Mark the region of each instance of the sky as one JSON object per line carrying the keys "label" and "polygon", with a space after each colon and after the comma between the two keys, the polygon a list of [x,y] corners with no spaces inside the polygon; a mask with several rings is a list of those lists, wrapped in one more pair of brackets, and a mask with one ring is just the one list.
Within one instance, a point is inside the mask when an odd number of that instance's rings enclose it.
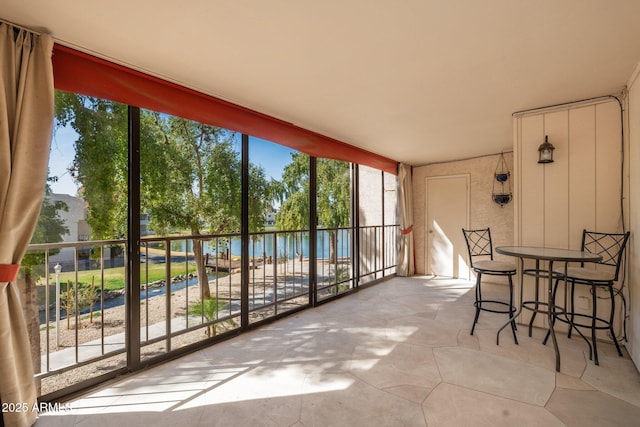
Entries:
{"label": "sky", "polygon": [[280,181],[285,166],[291,162],[291,154],[296,152],[296,151],[284,146],[258,138],[250,137],[249,142],[249,159],[251,163],[262,166],[268,179],[271,177]]}
{"label": "sky", "polygon": [[74,155],[74,143],[77,138],[77,133],[69,126],[62,128],[55,128],[53,134],[51,145],[49,161],[49,175],[58,177],[58,181],[50,184],[53,193],[77,195],[77,186],[73,181],[70,174],[67,170],[72,163]]}
{"label": "sky", "polygon": [[[74,153],[74,144],[77,139],[77,133],[69,126],[59,127],[54,130],[51,146],[49,162],[50,176],[58,176],[58,181],[50,184],[53,193],[76,195],[78,187],[72,178],[68,170],[73,161]],[[291,162],[291,155],[295,150],[258,138],[250,137],[249,148],[250,162],[263,167],[267,178],[272,178],[280,180],[285,166]],[[238,142],[241,139],[238,134]]]}

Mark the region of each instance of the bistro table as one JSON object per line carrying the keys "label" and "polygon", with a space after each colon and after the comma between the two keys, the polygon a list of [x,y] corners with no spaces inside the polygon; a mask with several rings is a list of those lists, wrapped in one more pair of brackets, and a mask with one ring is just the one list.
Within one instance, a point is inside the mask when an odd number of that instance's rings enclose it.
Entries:
{"label": "bistro table", "polygon": [[[498,330],[498,340],[500,331],[521,314],[523,307],[534,312],[529,327],[529,333],[531,337],[531,326],[537,313],[547,314],[548,318],[549,332],[551,336],[554,348],[556,361],[556,371],[560,372],[560,355],[554,329],[554,316],[560,314],[555,304],[555,296],[553,290],[553,279],[559,275],[554,275],[553,268],[554,261],[564,262],[565,278],[567,270],[567,263],[572,262],[596,262],[602,259],[602,255],[576,250],[527,246],[504,246],[495,248],[496,253],[520,258],[520,294],[519,299],[520,303],[518,309],[505,325]],[[525,274],[536,277],[536,290],[535,301],[523,302],[523,286]],[[538,301],[538,284],[539,278],[548,278],[548,298],[546,303]],[[524,259],[535,259],[535,269],[524,270]],[[547,271],[540,269],[540,261],[548,261]],[[546,307],[546,310],[540,308],[540,306]]]}

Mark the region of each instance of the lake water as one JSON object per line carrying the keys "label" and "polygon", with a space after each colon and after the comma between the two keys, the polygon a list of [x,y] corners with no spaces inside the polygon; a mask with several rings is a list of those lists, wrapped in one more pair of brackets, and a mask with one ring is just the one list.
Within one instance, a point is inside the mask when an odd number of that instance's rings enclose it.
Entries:
{"label": "lake water", "polygon": [[[301,252],[303,256],[309,256],[309,238],[308,233],[297,233],[279,234],[274,248],[274,242],[275,232],[256,236],[249,241],[249,257],[255,257],[266,255],[267,257],[274,256],[274,249],[279,257],[293,258]],[[206,241],[204,251],[213,255],[226,252],[229,247],[232,256],[241,256],[241,237],[234,237],[230,239],[218,239],[216,248],[216,240]],[[337,236],[337,257],[350,256],[351,235],[350,230],[339,230]],[[329,258],[330,244],[329,231],[318,231],[317,249],[317,258]],[[186,247],[188,252],[192,252],[192,240],[172,240],[171,245],[171,251],[184,252]]]}

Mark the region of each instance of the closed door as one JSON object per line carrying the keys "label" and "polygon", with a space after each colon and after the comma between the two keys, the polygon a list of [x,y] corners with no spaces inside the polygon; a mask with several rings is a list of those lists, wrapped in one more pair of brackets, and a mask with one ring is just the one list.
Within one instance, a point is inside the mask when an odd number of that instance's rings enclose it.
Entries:
{"label": "closed door", "polygon": [[427,241],[426,271],[432,275],[457,278],[469,278],[469,273],[466,262],[467,254],[466,244],[461,229],[468,226],[469,220],[469,174],[438,177],[431,177],[426,179]]}

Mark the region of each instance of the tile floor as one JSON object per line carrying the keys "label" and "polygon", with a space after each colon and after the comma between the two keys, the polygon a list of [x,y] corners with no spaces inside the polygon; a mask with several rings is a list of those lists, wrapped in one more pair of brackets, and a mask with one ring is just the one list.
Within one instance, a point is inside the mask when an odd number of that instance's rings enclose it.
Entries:
{"label": "tile floor", "polygon": [[[494,332],[504,321],[504,314],[482,313],[474,336],[469,335],[473,314],[473,289],[470,281],[418,278],[394,278],[334,302],[297,314],[241,336],[125,378],[68,403],[71,411],[42,414],[36,427],[67,426],[346,426],[640,426],[640,375],[629,357],[619,358],[612,344],[599,345],[600,367],[589,361],[585,343],[578,338],[569,339],[559,333],[561,372],[556,374],[553,347],[540,344],[545,331],[535,328],[533,338],[529,338],[524,327],[519,328],[517,346],[506,328],[497,347]],[[490,291],[499,294],[507,290],[495,284]]]}

